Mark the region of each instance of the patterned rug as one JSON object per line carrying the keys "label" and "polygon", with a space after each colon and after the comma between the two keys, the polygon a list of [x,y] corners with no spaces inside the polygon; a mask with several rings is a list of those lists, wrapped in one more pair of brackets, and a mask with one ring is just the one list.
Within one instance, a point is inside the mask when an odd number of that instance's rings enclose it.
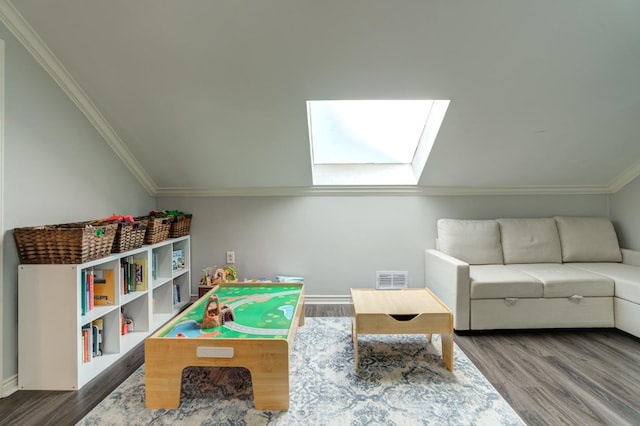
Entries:
{"label": "patterned rug", "polygon": [[524,425],[520,418],[458,347],[454,347],[454,371],[450,372],[444,366],[440,357],[440,335],[433,335],[433,343],[427,343],[423,335],[361,335],[359,339],[359,374],[354,371],[353,345],[350,336],[351,318],[306,318],[304,326],[299,329],[290,360],[290,407],[288,411],[258,411],[254,409],[250,373],[242,368],[191,367],[184,370],[180,408],[173,410],[152,410],[144,407],[144,365],[134,373],[77,424],[86,425],[357,425]]}

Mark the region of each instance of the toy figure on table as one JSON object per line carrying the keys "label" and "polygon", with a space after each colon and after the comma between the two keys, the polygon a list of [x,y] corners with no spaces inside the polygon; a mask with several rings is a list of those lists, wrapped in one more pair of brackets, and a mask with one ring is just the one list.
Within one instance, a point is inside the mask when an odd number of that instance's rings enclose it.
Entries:
{"label": "toy figure on table", "polygon": [[229,321],[233,321],[234,319],[233,309],[229,305],[225,304],[220,305],[218,296],[214,294],[210,296],[204,311],[202,322],[202,329],[208,329],[220,326]]}
{"label": "toy figure on table", "polygon": [[204,275],[200,282],[200,286],[207,286],[211,287],[218,284],[224,283],[237,282],[237,273],[234,267],[230,265],[228,265],[222,268],[214,267],[208,267],[203,269]]}

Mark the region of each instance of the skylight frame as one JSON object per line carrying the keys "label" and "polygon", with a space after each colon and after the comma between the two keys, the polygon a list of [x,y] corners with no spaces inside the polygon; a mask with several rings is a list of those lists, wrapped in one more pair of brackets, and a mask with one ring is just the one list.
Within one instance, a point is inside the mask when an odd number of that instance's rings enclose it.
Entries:
{"label": "skylight frame", "polygon": [[[348,162],[327,164],[315,161],[314,152],[314,122],[313,104],[317,102],[366,102],[364,101],[307,101],[307,110],[313,186],[383,186],[406,185],[417,185],[424,168],[449,105],[450,100],[420,100],[430,105],[429,111],[425,111],[424,125],[415,147],[414,154],[411,162],[379,163]],[[377,100],[369,102],[400,102],[398,101],[381,101]]]}

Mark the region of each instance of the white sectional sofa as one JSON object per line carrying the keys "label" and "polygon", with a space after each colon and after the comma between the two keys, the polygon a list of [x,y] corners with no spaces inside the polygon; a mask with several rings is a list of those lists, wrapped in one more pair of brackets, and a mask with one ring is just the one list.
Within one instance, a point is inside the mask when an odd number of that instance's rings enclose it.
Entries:
{"label": "white sectional sofa", "polygon": [[440,219],[437,224],[436,249],[425,250],[426,285],[454,312],[454,328],[459,331],[466,330],[603,327],[614,327],[640,337],[640,252],[620,248],[613,225],[607,218],[591,217],[511,218],[491,220],[464,220]]}

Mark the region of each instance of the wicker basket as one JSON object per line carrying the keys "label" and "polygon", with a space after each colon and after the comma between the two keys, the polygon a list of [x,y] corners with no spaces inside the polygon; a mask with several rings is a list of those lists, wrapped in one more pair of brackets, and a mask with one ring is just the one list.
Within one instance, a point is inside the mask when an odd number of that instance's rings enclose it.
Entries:
{"label": "wicker basket", "polygon": [[169,235],[170,238],[174,238],[189,235],[192,216],[191,214],[187,214],[183,215],[173,216],[173,220],[171,224]]}
{"label": "wicker basket", "polygon": [[148,216],[144,217],[136,218],[136,220],[147,220],[146,232],[144,238],[144,244],[155,244],[166,240],[169,236],[172,219],[171,217],[158,217]]}
{"label": "wicker basket", "polygon": [[87,222],[74,223],[33,227],[15,228],[13,231],[21,264],[78,264],[102,258],[108,256],[111,252],[118,224],[102,224],[98,225]]}
{"label": "wicker basket", "polygon": [[115,236],[111,252],[116,253],[124,252],[138,248],[143,246],[148,224],[148,219],[143,219],[141,220],[137,220],[133,222],[119,222]]}

